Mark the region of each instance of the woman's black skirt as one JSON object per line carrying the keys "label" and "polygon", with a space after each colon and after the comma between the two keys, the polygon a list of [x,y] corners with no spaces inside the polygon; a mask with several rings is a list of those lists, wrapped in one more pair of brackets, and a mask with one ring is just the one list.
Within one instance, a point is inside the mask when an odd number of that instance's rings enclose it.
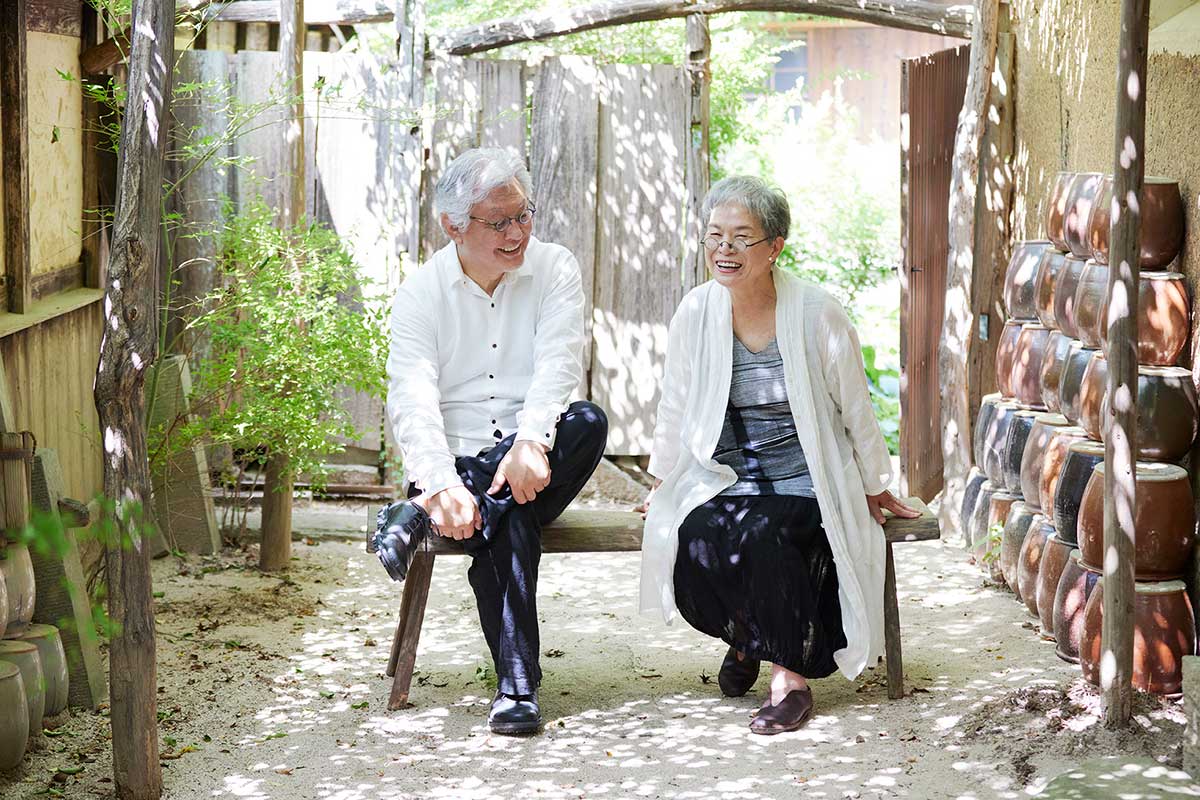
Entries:
{"label": "woman's black skirt", "polygon": [[692,511],[681,525],[674,574],[675,601],[684,619],[696,629],[724,641],[748,656],[779,665],[808,678],[824,678],[837,670],[832,654],[845,646],[835,564],[816,499],[777,495],[719,496]]}

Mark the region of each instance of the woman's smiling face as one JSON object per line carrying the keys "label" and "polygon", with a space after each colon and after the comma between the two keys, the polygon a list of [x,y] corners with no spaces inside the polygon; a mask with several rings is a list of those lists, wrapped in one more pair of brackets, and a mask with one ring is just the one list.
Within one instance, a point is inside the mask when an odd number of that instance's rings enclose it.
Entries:
{"label": "woman's smiling face", "polygon": [[[773,241],[766,238],[761,224],[743,205],[732,203],[724,203],[713,208],[704,236],[707,240],[717,240],[722,242],[714,249],[705,248],[708,268],[716,281],[729,289],[757,285],[764,281],[770,281],[770,269],[783,247],[784,241],[781,236]],[[729,245],[740,243],[748,246],[741,252],[736,252],[737,248]]]}

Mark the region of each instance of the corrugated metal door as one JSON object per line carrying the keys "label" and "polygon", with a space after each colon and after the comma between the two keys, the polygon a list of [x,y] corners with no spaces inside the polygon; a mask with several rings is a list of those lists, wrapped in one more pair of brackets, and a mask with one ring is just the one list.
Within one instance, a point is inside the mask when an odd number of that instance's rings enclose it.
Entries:
{"label": "corrugated metal door", "polygon": [[903,265],[901,271],[901,408],[900,455],[903,492],[929,500],[943,487],[937,354],[943,321],[948,251],[948,208],[955,134],[958,116],[963,104],[969,66],[969,46],[963,46],[912,59],[902,60],[901,107],[901,192]]}

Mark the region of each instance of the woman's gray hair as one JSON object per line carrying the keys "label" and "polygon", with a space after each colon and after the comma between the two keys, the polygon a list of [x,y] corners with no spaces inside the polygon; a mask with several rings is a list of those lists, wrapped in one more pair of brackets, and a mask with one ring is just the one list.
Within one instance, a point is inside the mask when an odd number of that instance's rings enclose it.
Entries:
{"label": "woman's gray hair", "polygon": [[472,207],[486,198],[491,192],[516,180],[527,199],[532,195],[531,178],[522,158],[511,151],[500,148],[474,148],[466,151],[453,160],[446,168],[435,188],[434,203],[436,212],[447,216],[452,227],[463,230],[469,222],[469,214]]}
{"label": "woman's gray hair", "polygon": [[702,204],[701,215],[704,225],[708,225],[713,209],[720,205],[733,204],[745,208],[760,224],[766,237],[772,241],[778,237],[787,238],[791,223],[790,207],[786,196],[781,189],[759,178],[750,176],[730,176],[719,181],[711,187]]}

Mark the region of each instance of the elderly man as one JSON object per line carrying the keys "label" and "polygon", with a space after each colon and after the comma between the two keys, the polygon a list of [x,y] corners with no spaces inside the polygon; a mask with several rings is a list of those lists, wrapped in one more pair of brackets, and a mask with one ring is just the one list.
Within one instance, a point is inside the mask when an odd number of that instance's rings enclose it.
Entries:
{"label": "elderly man", "polygon": [[[534,213],[529,174],[520,158],[501,149],[472,149],[448,165],[435,190],[435,207],[450,242],[404,280],[395,299],[391,322],[388,411],[408,477],[411,519],[430,526],[440,535],[460,540],[472,560],[468,575],[499,682],[487,720],[491,731],[504,734],[531,733],[541,726],[536,693],[541,679],[536,591],[542,525],[556,519],[584,485],[601,459],[607,435],[607,418],[595,404],[568,401],[582,377],[584,298],[578,262],[566,248],[537,240],[531,234]],[[375,539],[380,558],[394,578],[403,577],[385,540]]]}

